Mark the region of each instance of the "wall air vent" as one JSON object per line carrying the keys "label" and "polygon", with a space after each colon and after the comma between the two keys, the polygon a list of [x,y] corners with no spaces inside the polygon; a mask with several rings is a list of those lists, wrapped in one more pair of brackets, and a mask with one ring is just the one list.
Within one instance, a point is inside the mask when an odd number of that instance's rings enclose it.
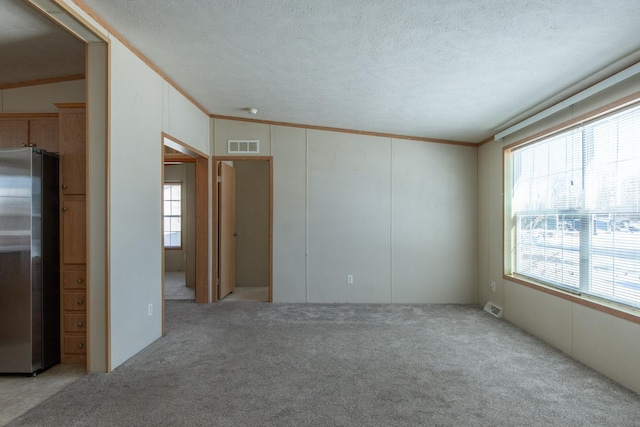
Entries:
{"label": "wall air vent", "polygon": [[259,154],[259,140],[228,140],[228,154]]}
{"label": "wall air vent", "polygon": [[500,307],[488,301],[484,307],[484,310],[492,315],[497,318],[503,318],[503,309]]}

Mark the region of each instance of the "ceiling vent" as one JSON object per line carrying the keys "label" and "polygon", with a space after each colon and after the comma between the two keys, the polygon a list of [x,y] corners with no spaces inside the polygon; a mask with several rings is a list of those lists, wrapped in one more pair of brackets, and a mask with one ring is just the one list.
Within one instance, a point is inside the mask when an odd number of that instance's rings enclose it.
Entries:
{"label": "ceiling vent", "polygon": [[259,154],[259,140],[228,140],[228,154]]}
{"label": "ceiling vent", "polygon": [[503,318],[503,309],[500,307],[488,301],[484,307],[484,310],[492,315],[497,318]]}

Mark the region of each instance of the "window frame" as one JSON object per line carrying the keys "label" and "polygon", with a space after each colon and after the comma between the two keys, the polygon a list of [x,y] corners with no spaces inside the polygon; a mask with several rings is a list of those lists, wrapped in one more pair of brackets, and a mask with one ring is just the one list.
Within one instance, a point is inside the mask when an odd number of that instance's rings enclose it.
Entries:
{"label": "window frame", "polygon": [[[163,230],[163,248],[166,250],[182,250],[184,245],[184,236],[182,224],[183,220],[183,191],[184,187],[182,181],[165,181],[163,184],[162,210]],[[180,187],[180,215],[166,215],[164,207],[165,202],[164,193],[165,187],[168,185],[176,186]],[[174,218],[177,217],[180,219],[180,244],[177,246],[167,246],[165,243],[165,231],[164,222],[166,218]]]}
{"label": "window frame", "polygon": [[551,285],[535,279],[515,273],[516,241],[516,225],[511,216],[512,208],[511,204],[513,191],[512,173],[514,169],[513,150],[527,146],[570,130],[594,122],[607,116],[619,113],[625,110],[640,106],[640,92],[638,92],[567,121],[543,130],[504,146],[502,150],[502,169],[503,208],[502,212],[503,236],[503,279],[594,309],[632,322],[640,324],[640,308],[632,306],[595,296],[574,291],[570,289]]}

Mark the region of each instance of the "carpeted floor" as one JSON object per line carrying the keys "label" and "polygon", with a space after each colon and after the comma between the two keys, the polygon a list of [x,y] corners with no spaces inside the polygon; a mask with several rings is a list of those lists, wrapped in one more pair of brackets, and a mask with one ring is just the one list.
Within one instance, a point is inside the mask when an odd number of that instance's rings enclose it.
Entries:
{"label": "carpeted floor", "polygon": [[195,300],[195,288],[190,288],[185,285],[186,281],[185,272],[164,272],[164,296],[166,300]]}
{"label": "carpeted floor", "polygon": [[174,426],[523,426],[636,426],[640,423],[640,397],[569,358],[504,321],[495,319],[475,306],[439,305],[327,305],[244,303],[197,305],[187,301],[166,301],[167,334],[110,374],[90,374],[19,418],[11,425],[46,426],[131,426],[135,425]]}
{"label": "carpeted floor", "polygon": [[242,287],[236,286],[233,292],[222,299],[221,302],[240,301],[265,302],[268,301],[268,287]]}

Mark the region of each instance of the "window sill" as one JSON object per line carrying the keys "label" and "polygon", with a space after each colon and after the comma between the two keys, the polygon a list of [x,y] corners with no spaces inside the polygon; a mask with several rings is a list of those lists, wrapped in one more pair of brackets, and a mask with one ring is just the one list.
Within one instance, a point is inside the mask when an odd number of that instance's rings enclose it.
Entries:
{"label": "window sill", "polygon": [[640,310],[608,302],[592,297],[573,293],[549,286],[518,275],[503,274],[503,279],[521,285],[552,295],[572,302],[637,324],[640,324]]}

